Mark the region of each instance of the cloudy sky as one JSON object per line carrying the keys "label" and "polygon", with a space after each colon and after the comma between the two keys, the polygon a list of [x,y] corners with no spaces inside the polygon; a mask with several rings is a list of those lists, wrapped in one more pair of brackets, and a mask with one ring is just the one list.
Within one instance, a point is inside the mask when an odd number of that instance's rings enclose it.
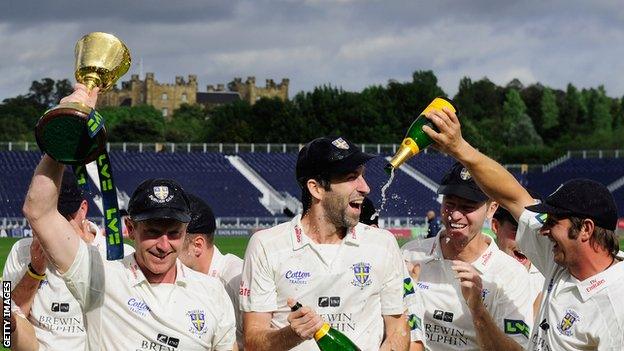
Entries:
{"label": "cloudy sky", "polygon": [[155,72],[158,82],[173,82],[175,76],[198,75],[201,91],[208,84],[228,83],[234,77],[256,76],[259,85],[264,85],[264,78],[291,78],[291,95],[324,84],[332,84],[354,92],[373,84],[386,84],[389,79],[407,81],[414,70],[433,70],[446,93],[453,95],[461,78],[467,75],[475,80],[486,76],[501,86],[516,77],[526,84],[538,82],[560,89],[570,82],[580,87],[606,86],[608,95],[621,97],[624,93],[624,7],[621,1],[531,0],[521,1],[487,0],[428,1],[302,0],[262,1],[158,0],[56,1],[2,0],[0,8],[0,100],[27,92],[31,82],[45,77],[73,79],[74,44],[84,34],[94,31],[110,32],[121,38],[131,50],[133,65],[129,73]]}

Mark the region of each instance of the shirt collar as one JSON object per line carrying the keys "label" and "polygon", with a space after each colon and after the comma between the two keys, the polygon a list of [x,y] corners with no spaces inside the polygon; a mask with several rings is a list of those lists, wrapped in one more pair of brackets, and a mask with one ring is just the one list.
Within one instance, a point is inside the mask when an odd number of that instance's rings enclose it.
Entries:
{"label": "shirt collar", "polygon": [[[593,276],[582,281],[577,281],[576,285],[583,301],[587,301],[614,282],[620,280],[624,273],[624,263],[621,261],[616,264],[601,272]],[[620,251],[616,257],[620,259],[624,259],[624,252]]]}
{"label": "shirt collar", "polygon": [[[301,215],[297,215],[291,222],[291,241],[293,246],[293,250],[297,250],[307,245],[312,243],[311,239],[305,234],[301,220]],[[350,228],[347,232],[347,234],[343,240],[346,243],[355,245],[359,245],[361,236],[362,230],[365,230],[366,226],[362,224],[358,223],[355,227]]]}
{"label": "shirt collar", "polygon": [[488,238],[490,242],[486,249],[472,264],[479,272],[483,274],[493,262],[492,256],[496,253],[494,252],[499,250],[497,246],[492,238]]}
{"label": "shirt collar", "polygon": [[217,277],[222,269],[223,262],[223,258],[224,256],[217,247],[218,246],[213,245],[213,250],[212,257],[209,270],[208,275],[213,277]]}
{"label": "shirt collar", "polygon": [[[144,282],[148,282],[144,274],[135,259],[135,254],[126,256],[123,260],[123,263],[127,273],[128,280],[132,286],[140,284]],[[188,267],[184,266],[179,259],[176,259],[176,279],[175,284],[179,285],[180,284],[185,285],[187,281]]]}

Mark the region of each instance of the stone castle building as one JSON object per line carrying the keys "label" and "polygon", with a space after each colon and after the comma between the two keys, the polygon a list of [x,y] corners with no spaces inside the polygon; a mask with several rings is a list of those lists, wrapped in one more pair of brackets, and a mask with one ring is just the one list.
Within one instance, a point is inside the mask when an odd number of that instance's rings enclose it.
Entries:
{"label": "stone castle building", "polygon": [[226,91],[224,84],[208,85],[206,93],[198,91],[197,75],[189,75],[187,80],[180,76],[176,77],[174,84],[159,83],[154,77],[154,73],[147,73],[144,80],[140,80],[138,75],[132,74],[130,81],[121,82],[121,89],[116,87],[102,94],[98,100],[98,106],[134,106],[144,104],[151,105],[160,110],[165,118],[170,118],[174,110],[184,103],[191,104],[201,104],[210,108],[243,99],[253,105],[259,99],[263,97],[273,98],[277,97],[283,100],[288,100],[288,93],[289,79],[282,79],[281,83],[277,84],[271,79],[267,79],[264,88],[255,86],[255,77],[248,77],[244,83],[241,78],[236,78],[228,84]]}

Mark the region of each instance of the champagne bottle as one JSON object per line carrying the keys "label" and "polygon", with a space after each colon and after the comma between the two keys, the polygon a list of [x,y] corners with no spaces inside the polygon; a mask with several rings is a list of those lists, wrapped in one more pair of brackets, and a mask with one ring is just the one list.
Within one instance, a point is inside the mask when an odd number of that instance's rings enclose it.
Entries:
{"label": "champagne bottle", "polygon": [[409,159],[433,143],[433,141],[421,128],[426,125],[437,131],[438,131],[434,124],[423,115],[432,110],[441,110],[445,107],[456,113],[457,113],[451,101],[442,97],[437,97],[428,105],[414,121],[409,128],[398,150],[389,163],[385,167],[385,169],[389,174],[393,168],[398,168]]}
{"label": "champagne bottle", "polygon": [[[330,326],[326,321],[321,328],[315,333],[314,338],[318,346],[321,351],[361,351],[361,349],[350,340],[347,336]],[[298,301],[290,310],[294,312],[303,306]]]}

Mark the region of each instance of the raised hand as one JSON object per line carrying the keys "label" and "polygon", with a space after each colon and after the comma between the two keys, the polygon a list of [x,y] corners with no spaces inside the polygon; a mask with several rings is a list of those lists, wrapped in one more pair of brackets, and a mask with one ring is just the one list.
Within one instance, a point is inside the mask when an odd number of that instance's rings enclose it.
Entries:
{"label": "raised hand", "polygon": [[60,103],[75,102],[80,102],[90,107],[94,108],[96,104],[97,100],[97,95],[99,91],[99,87],[96,87],[90,91],[88,91],[87,87],[79,82],[74,85],[74,91],[72,94],[61,99]]}
{"label": "raised hand", "polygon": [[457,260],[452,260],[452,268],[456,273],[456,277],[460,283],[462,294],[469,308],[473,311],[482,306],[482,281],[480,276],[476,269],[471,264]]}

